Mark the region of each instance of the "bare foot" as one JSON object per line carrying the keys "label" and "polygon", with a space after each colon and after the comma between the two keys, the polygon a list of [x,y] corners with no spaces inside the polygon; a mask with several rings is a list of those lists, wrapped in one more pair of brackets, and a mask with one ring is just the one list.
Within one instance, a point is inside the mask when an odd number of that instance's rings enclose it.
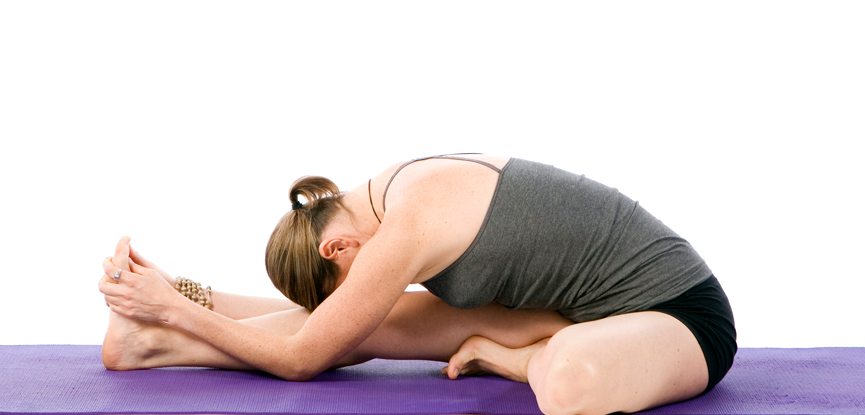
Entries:
{"label": "bare foot", "polygon": [[546,345],[548,338],[528,346],[517,349],[510,349],[481,336],[473,336],[466,340],[457,352],[451,358],[447,366],[441,370],[451,379],[455,379],[460,375],[470,375],[492,373],[515,381],[527,383],[527,369],[529,360],[533,354]]}
{"label": "bare foot", "polygon": [[110,310],[108,330],[103,342],[102,351],[103,365],[110,370],[129,370],[149,368],[148,360],[160,352],[158,335],[160,331],[159,327],[124,317]]}

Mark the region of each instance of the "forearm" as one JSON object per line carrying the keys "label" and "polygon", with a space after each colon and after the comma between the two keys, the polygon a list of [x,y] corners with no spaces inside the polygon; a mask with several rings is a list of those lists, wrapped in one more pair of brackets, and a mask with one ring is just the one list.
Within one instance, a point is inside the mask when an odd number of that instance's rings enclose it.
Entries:
{"label": "forearm", "polygon": [[244,319],[263,315],[281,311],[294,309],[301,307],[286,299],[282,299],[241,295],[224,292],[213,291],[212,294],[213,311],[220,314],[235,320]]}

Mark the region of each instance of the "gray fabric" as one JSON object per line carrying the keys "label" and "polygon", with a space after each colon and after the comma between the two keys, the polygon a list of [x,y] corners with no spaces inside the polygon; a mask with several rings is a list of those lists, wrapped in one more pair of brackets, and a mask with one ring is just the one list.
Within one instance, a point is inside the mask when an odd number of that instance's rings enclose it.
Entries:
{"label": "gray fabric", "polygon": [[711,271],[690,244],[632,200],[613,189],[585,177],[539,163],[512,158],[502,170],[493,199],[478,235],[463,255],[445,270],[422,285],[452,306],[475,307],[494,302],[513,308],[536,308],[557,310],[566,317],[577,322],[592,320],[612,315],[642,310],[674,298],[711,276]]}

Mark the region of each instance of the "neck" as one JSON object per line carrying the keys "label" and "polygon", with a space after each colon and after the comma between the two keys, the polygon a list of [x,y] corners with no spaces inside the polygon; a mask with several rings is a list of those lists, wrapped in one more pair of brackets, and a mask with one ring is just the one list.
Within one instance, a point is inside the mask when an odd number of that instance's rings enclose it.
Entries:
{"label": "neck", "polygon": [[359,195],[358,192],[348,192],[343,195],[343,202],[347,210],[339,213],[338,215],[344,215],[344,218],[340,218],[353,227],[359,234],[368,239],[374,235],[380,225],[369,205],[369,202],[365,195]]}

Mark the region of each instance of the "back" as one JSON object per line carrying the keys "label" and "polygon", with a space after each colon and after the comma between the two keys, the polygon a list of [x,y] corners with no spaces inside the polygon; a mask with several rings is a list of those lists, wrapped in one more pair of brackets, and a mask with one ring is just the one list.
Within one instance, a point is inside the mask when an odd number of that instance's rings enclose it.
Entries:
{"label": "back", "polygon": [[632,200],[613,189],[591,180],[544,164],[512,158],[502,171],[494,196],[480,230],[469,248],[445,270],[422,284],[452,306],[474,307],[494,302],[513,308],[537,308],[557,310],[573,321],[588,321],[612,315],[641,310],[675,297],[709,277],[712,272],[689,244]]}

